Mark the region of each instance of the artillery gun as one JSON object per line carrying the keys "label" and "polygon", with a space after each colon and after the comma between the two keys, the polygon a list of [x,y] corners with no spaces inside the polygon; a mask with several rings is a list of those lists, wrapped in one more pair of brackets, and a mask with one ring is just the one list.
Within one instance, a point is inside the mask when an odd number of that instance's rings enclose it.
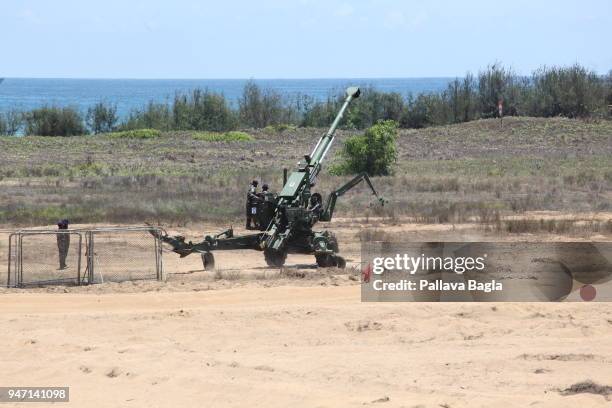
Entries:
{"label": "artillery gun", "polygon": [[319,267],[345,267],[346,262],[339,254],[338,240],[331,231],[313,231],[313,226],[318,222],[328,222],[332,220],[337,198],[364,180],[380,203],[384,206],[384,201],[377,193],[366,173],[360,174],[338,189],[332,192],[324,203],[321,194],[311,192],[321,168],[322,163],[334,140],[336,130],[347,108],[352,100],[359,97],[361,91],[356,87],[348,87],[345,101],[329,129],[319,140],[311,154],[305,155],[295,171],[287,178],[281,191],[274,199],[274,208],[259,223],[267,226],[263,232],[234,237],[232,228],[213,236],[208,236],[200,243],[186,242],[183,236],[170,236],[166,233],[158,237],[164,242],[172,246],[172,250],[182,257],[195,253],[200,253],[204,264],[204,269],[214,269],[214,260],[213,251],[245,249],[263,251],[268,266],[280,267],[284,265],[288,253],[313,254]]}

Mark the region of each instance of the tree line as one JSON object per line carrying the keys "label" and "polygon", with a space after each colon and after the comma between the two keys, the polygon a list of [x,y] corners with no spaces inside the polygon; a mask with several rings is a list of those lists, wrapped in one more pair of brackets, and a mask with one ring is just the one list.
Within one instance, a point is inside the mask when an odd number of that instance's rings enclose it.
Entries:
{"label": "tree line", "polygon": [[[443,91],[404,96],[394,92],[387,93],[368,87],[354,103],[341,125],[346,128],[365,129],[382,120],[393,120],[403,128],[418,128],[458,123],[498,116],[498,102],[503,101],[504,115],[545,117],[562,116],[573,118],[611,118],[612,94],[612,71],[603,76],[578,64],[564,67],[541,67],[528,76],[521,76],[498,62],[475,74],[452,80]],[[245,86],[236,107],[222,95],[205,89],[197,89],[184,93],[177,93],[170,103],[149,102],[146,106],[132,111],[122,121],[117,114],[117,106],[103,101],[91,107],[84,113],[73,107],[45,106],[25,112],[12,111],[0,113],[0,135],[21,135],[66,136],[104,133],[145,128],[167,131],[174,130],[228,131],[243,128],[281,127],[288,125],[307,127],[326,127],[332,122],[343,100],[342,92],[329,96],[324,102],[307,95],[284,96],[271,89],[263,89],[250,80]]]}

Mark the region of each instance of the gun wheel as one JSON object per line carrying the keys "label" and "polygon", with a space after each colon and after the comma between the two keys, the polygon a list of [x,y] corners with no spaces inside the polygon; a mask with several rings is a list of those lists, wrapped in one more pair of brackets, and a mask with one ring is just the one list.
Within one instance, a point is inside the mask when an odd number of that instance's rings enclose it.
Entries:
{"label": "gun wheel", "polygon": [[215,266],[215,261],[214,256],[211,252],[206,252],[201,254],[202,261],[204,270],[213,270]]}
{"label": "gun wheel", "polygon": [[341,269],[344,269],[346,266],[346,260],[342,257],[337,255],[335,256],[336,260],[336,266]]}
{"label": "gun wheel", "polygon": [[315,256],[316,260],[319,267],[337,267],[343,269],[346,267],[346,263],[345,259],[338,255],[332,254],[319,254]]}
{"label": "gun wheel", "polygon": [[271,249],[265,249],[264,252],[265,259],[268,266],[275,267],[282,267],[285,263],[287,255],[287,251],[279,251]]}
{"label": "gun wheel", "polygon": [[316,261],[318,266],[321,267],[331,267],[336,266],[334,256],[330,254],[317,254],[319,255],[315,255]]}

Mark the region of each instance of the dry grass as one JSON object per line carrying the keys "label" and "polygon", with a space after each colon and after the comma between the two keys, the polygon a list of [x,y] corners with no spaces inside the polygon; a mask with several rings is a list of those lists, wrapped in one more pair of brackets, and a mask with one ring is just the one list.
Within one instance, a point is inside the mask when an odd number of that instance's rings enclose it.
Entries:
{"label": "dry grass", "polygon": [[[42,137],[0,137],[0,223],[26,225],[47,223],[66,217],[76,222],[161,222],[180,226],[193,221],[217,221],[236,222],[242,218],[245,191],[251,179],[258,178],[276,190],[280,188],[283,166],[292,170],[302,154],[309,152],[324,129],[298,128],[279,133],[262,130],[249,130],[255,140],[248,143],[217,142],[209,143],[195,140],[191,132],[170,132],[153,139],[120,139],[105,137],[46,138]],[[385,216],[391,222],[410,215],[418,222],[435,223],[481,222],[495,225],[500,217],[536,210],[556,210],[578,212],[611,211],[612,161],[612,124],[608,122],[595,123],[564,119],[508,118],[502,130],[494,119],[449,126],[400,132],[398,149],[400,159],[393,176],[373,179],[377,188],[390,203],[384,208],[368,207],[372,200],[365,187],[357,188],[339,201],[337,214],[348,216]],[[327,175],[324,169],[316,189],[325,194],[341,185],[347,178]],[[345,138],[355,132],[342,130],[329,156],[332,160]],[[511,230],[537,228],[509,223],[499,228]],[[563,226],[545,227],[559,230]]]}

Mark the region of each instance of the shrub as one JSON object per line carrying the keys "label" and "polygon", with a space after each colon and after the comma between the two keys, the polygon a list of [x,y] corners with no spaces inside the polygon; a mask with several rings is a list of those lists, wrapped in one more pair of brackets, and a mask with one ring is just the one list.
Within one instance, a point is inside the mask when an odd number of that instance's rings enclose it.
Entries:
{"label": "shrub", "polygon": [[[405,108],[404,104],[404,100],[399,93],[388,93],[377,91],[371,87],[363,88],[360,98],[353,102],[348,112],[346,122],[346,127],[351,128],[362,129],[371,126],[380,120],[391,120],[399,122]],[[341,96],[340,100],[344,100],[344,96]]]}
{"label": "shrub", "polygon": [[341,155],[344,161],[332,168],[332,172],[338,174],[352,174],[365,172],[372,176],[375,175],[390,175],[393,164],[397,161],[397,152],[396,141],[398,124],[394,121],[389,120],[385,121],[381,121],[371,127],[362,135],[353,136],[346,140]]}
{"label": "shrub", "polygon": [[147,129],[170,130],[173,128],[172,117],[169,106],[165,104],[150,102],[143,110],[135,110],[130,113],[128,117],[119,127],[122,130]]}
{"label": "shrub", "polygon": [[452,116],[451,121],[453,123],[459,123],[474,120],[478,115],[478,106],[477,108],[478,98],[474,78],[469,72],[462,80],[456,79],[448,85],[446,92],[447,101],[450,106],[449,107]]}
{"label": "shrub", "polygon": [[269,125],[273,125],[296,120],[297,113],[297,109],[284,101],[280,94],[274,91],[267,89],[262,91],[253,81],[249,81],[245,85],[242,96],[239,102],[239,115],[241,124],[245,126],[257,128],[264,128]]}
{"label": "shrub", "polygon": [[133,130],[130,130],[110,133],[107,135],[113,138],[126,139],[149,139],[156,138],[162,135],[160,130],[154,129],[137,129]]}
{"label": "shrub", "polygon": [[89,108],[86,117],[86,121],[90,131],[95,134],[111,132],[115,130],[118,118],[116,113],[117,109],[116,105],[108,105],[103,102],[100,102]]}
{"label": "shrub", "polygon": [[11,136],[16,135],[22,129],[24,120],[24,114],[16,110],[10,110],[4,113],[4,120],[6,128],[3,134]]}
{"label": "shrub", "polygon": [[46,106],[41,108],[35,109],[25,114],[25,125],[26,123],[25,133],[29,135],[50,136],[67,136],[82,135],[87,133],[83,120],[79,112],[75,108],[67,107],[50,107]]}
{"label": "shrub", "polygon": [[252,141],[255,139],[248,134],[244,132],[236,131],[225,132],[227,133],[207,132],[200,132],[193,134],[193,138],[196,140],[211,142],[221,142],[244,141]]}
{"label": "shrub", "polygon": [[221,131],[232,130],[236,128],[238,123],[236,115],[229,106],[225,98],[221,95],[210,92],[206,90],[196,89],[189,94],[176,94],[172,108],[173,122],[173,128],[177,130],[198,130]]}
{"label": "shrub", "polygon": [[511,70],[504,67],[498,63],[494,63],[478,74],[478,99],[480,116],[484,118],[492,118],[498,116],[498,101],[504,100],[504,110],[509,111],[516,108],[511,105],[516,105],[516,101],[510,100],[509,95],[510,93],[509,88],[513,86],[514,79],[516,76]]}
{"label": "shrub", "polygon": [[282,133],[288,130],[289,130],[293,131],[297,129],[297,126],[292,124],[285,123],[281,123],[279,124],[275,124],[266,126],[263,130],[269,133]]}
{"label": "shrub", "polygon": [[531,114],[545,117],[562,115],[569,117],[585,117],[599,110],[605,110],[605,81],[594,72],[576,64],[570,67],[542,67],[533,74],[533,91],[531,109]]}
{"label": "shrub", "polygon": [[[609,106],[609,108],[612,107],[612,70],[610,70],[607,76],[605,81],[606,87],[606,102]],[[609,110],[608,114],[612,114],[612,111]]]}
{"label": "shrub", "polygon": [[311,104],[306,108],[301,121],[301,126],[306,127],[326,127],[330,125],[334,119],[340,106],[340,102],[338,102],[338,98],[329,97],[326,102],[319,102]]}

